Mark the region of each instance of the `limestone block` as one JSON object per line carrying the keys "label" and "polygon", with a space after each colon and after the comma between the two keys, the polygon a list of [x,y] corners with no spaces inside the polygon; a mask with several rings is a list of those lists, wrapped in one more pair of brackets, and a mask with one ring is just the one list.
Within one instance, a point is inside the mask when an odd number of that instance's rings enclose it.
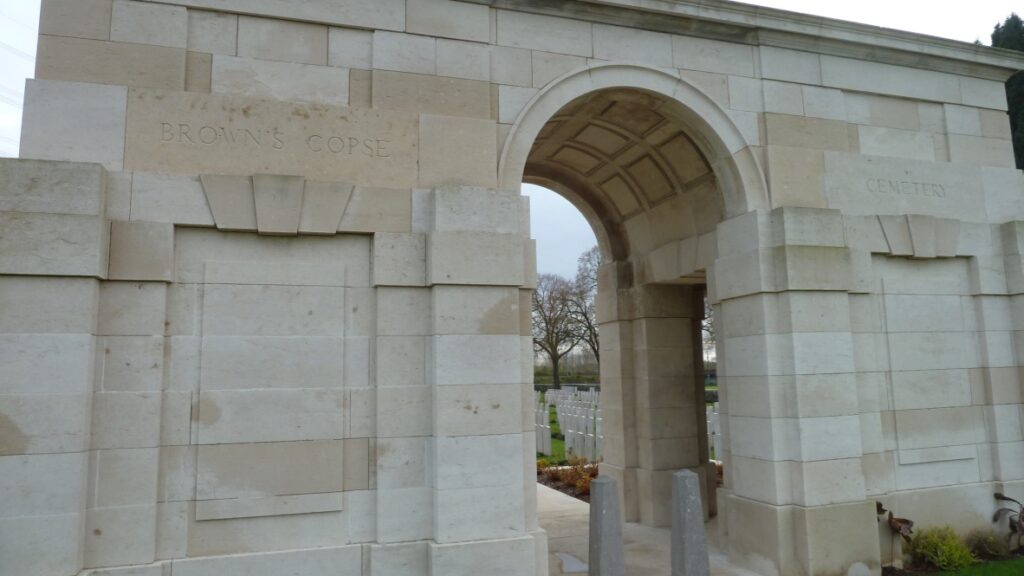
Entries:
{"label": "limestone block", "polygon": [[672,37],[667,34],[647,31],[624,27],[597,24],[593,26],[593,58],[608,60],[621,60],[634,61],[669,68],[673,66],[673,58]]}
{"label": "limestone block", "polygon": [[786,246],[788,247],[776,249],[775,257],[776,267],[776,280],[778,288],[796,289],[847,290],[851,282],[849,250],[845,248],[810,246]]}
{"label": "limestone block", "polygon": [[16,574],[75,574],[82,568],[82,552],[79,543],[82,538],[82,517],[79,513],[49,516],[26,516],[0,519],[0,553],[4,559],[4,569]]}
{"label": "limestone block", "polygon": [[912,295],[888,294],[884,296],[886,331],[891,333],[910,332],[951,332],[963,330],[963,319],[960,307],[960,297],[953,295],[932,295],[920,294]]}
{"label": "limestone block", "polygon": [[371,460],[370,438],[354,438],[344,440],[343,486],[345,491],[366,490],[371,486],[371,468],[375,467],[375,456]]}
{"label": "limestone block", "polygon": [[555,79],[571,71],[584,68],[587,63],[586,58],[557,53],[544,52],[534,50],[532,54],[533,87],[540,88],[545,86]]}
{"label": "limestone block", "polygon": [[173,276],[174,256],[174,229],[171,223],[132,221],[130,222],[112,222],[110,230],[110,248],[109,279],[114,280],[159,281],[171,282]]}
{"label": "limestone block", "polygon": [[377,233],[373,239],[373,260],[374,286],[422,286],[426,284],[426,236],[418,234]]}
{"label": "limestone block", "polygon": [[377,471],[378,489],[383,490],[391,490],[429,486],[431,480],[428,476],[431,466],[433,455],[432,443],[426,437],[409,437],[380,439],[377,444]]}
{"label": "limestone block", "polygon": [[492,46],[490,50],[490,77],[493,83],[527,87],[533,86],[532,58],[530,50],[500,46]]}
{"label": "limestone block", "polygon": [[[307,442],[267,442],[252,444],[203,445],[198,448],[196,468],[197,520],[276,515],[295,513],[322,512],[340,510],[343,485],[343,440],[322,440]],[[303,475],[293,474],[293,466],[301,466]],[[216,502],[224,500],[237,500],[234,502]]]}
{"label": "limestone block", "polygon": [[519,290],[512,288],[502,288],[459,286],[437,286],[432,290],[433,298],[433,333],[438,335],[457,334],[519,334],[520,308]]}
{"label": "limestone block", "polygon": [[944,218],[936,218],[935,239],[935,246],[936,256],[941,257],[953,257],[957,255],[958,249],[961,224],[959,220]]}
{"label": "limestone block", "polygon": [[368,70],[373,68],[372,64],[373,32],[364,30],[332,27],[329,31],[328,56],[328,64],[335,67],[364,69]]}
{"label": "limestone block", "polygon": [[163,335],[166,305],[166,285],[156,283],[106,282],[100,285],[97,335]]}
{"label": "limestone block", "polygon": [[243,176],[211,175],[205,174],[199,177],[216,225],[221,230],[256,230],[256,211],[251,178]]}
{"label": "limestone block", "polygon": [[297,6],[278,0],[259,0],[256,4],[249,0],[175,0],[176,4],[235,13],[245,13],[285,19],[326,23],[336,25],[373,29],[402,30],[405,24],[405,14],[404,5],[401,0],[350,0],[340,3],[335,0],[307,0]]}
{"label": "limestone block", "polygon": [[801,206],[817,208],[825,207],[824,189],[825,179],[825,159],[820,151],[778,146],[768,146],[767,151],[768,184],[772,194],[773,206]]}
{"label": "limestone block", "polygon": [[895,98],[874,94],[845,93],[845,106],[847,119],[850,123],[915,131],[921,130],[936,133],[945,132],[944,115],[941,105],[928,103],[916,103],[910,100]]}
{"label": "limestone block", "polygon": [[344,492],[344,507],[348,522],[348,537],[352,543],[371,543],[376,541],[377,527],[376,496],[376,490],[361,490],[361,491]]}
{"label": "limestone block", "polygon": [[428,237],[428,283],[433,284],[459,284],[519,286],[523,284],[523,250],[521,237],[517,234],[492,234],[477,232],[435,232]]}
{"label": "limestone block", "polygon": [[283,235],[297,235],[303,205],[304,178],[297,176],[258,174],[253,176],[253,185],[257,225],[260,234]]}
{"label": "limestone block", "polygon": [[186,53],[186,67],[185,90],[192,92],[203,92],[207,93],[211,92],[213,55],[205,53],[191,52]]}
{"label": "limestone block", "polygon": [[[739,76],[728,76],[727,81],[729,108],[733,110],[740,110],[754,112],[764,112],[766,102],[763,87],[776,84],[784,86],[789,86],[788,84],[772,83],[764,83],[760,80]],[[773,106],[769,111],[786,113],[777,106]],[[802,113],[799,97],[796,101],[797,105]]]}
{"label": "limestone block", "polygon": [[838,211],[793,207],[772,210],[771,223],[774,238],[777,243],[788,245],[808,245],[841,247],[845,246],[844,230],[842,224],[842,216]]}
{"label": "limestone block", "polygon": [[349,102],[348,93],[349,76],[347,70],[330,67],[249,59],[223,55],[213,55],[211,91],[219,93],[237,94],[250,97],[311,102],[340,106],[347,106]]}
{"label": "limestone block", "polygon": [[122,43],[55,36],[40,36],[36,64],[36,78],[40,79],[109,84],[175,90],[183,90],[185,75],[185,49],[150,45]]}
{"label": "limestone block", "polygon": [[432,431],[432,399],[431,388],[424,386],[393,386],[379,388],[377,392],[377,434],[379,438],[386,438],[430,435]]}
{"label": "limestone block", "polygon": [[792,146],[810,149],[846,151],[849,145],[846,124],[840,121],[776,114],[765,114],[766,135],[767,143],[771,145]]}
{"label": "limestone block", "polygon": [[859,126],[858,130],[861,153],[867,155],[906,158],[927,161],[935,161],[935,145],[931,134],[923,132],[917,132],[886,128],[882,128],[867,126]]}
{"label": "limestone block", "polygon": [[162,576],[164,568],[162,564],[152,564],[143,566],[117,567],[86,570],[81,576]]}
{"label": "limestone block", "polygon": [[913,254],[913,246],[906,217],[902,216],[878,216],[889,247],[889,252],[895,256],[901,255],[908,256]]}
{"label": "limestone block", "polygon": [[48,213],[102,216],[105,211],[104,189],[106,185],[106,175],[101,167],[90,164],[14,159],[0,159],[0,211],[10,212]]}
{"label": "limestone block", "polygon": [[[436,490],[434,496],[436,502],[434,539],[438,542],[463,542],[481,538],[489,540],[513,537],[523,533],[525,528],[524,519],[524,494],[518,478],[513,486]],[[529,539],[530,551],[532,555],[533,543]],[[532,571],[532,561],[525,568]],[[479,560],[471,565],[482,566]],[[458,572],[431,572],[435,573],[460,573]]]}
{"label": "limestone block", "polygon": [[453,184],[495,186],[497,182],[497,154],[496,125],[493,121],[428,115],[420,115],[420,128],[419,185],[426,186]]}
{"label": "limestone block", "polygon": [[7,504],[0,518],[14,518],[28,516],[50,516],[78,514],[84,500],[83,481],[88,472],[88,456],[83,453],[53,454],[0,457],[0,472],[6,480],[0,488],[0,495]]}
{"label": "limestone block", "polygon": [[433,337],[434,366],[433,383],[437,385],[500,384],[520,384],[518,329],[507,335],[442,335]]}
{"label": "limestone block", "polygon": [[183,391],[175,390],[162,392],[161,411],[160,442],[162,446],[177,446],[188,445],[190,441],[192,419],[192,390]]}
{"label": "limestone block", "polygon": [[106,391],[159,391],[161,387],[163,356],[163,337],[129,336],[109,336],[101,339],[99,343],[102,352],[101,359],[102,389]]}
{"label": "limestone block", "polygon": [[537,95],[538,89],[512,86],[499,86],[499,94],[498,98],[499,108],[499,122],[513,124],[526,105]]}
{"label": "limestone block", "polygon": [[429,543],[430,561],[430,574],[468,574],[480,570],[487,572],[505,573],[509,576],[526,576],[534,574],[534,554],[535,546],[533,536],[488,541],[464,542],[447,544],[441,543]]}
{"label": "limestone block", "polygon": [[57,333],[62,339],[75,333],[89,334],[95,332],[99,285],[93,279],[3,276],[0,280],[0,333],[13,334],[21,333],[42,334]]}
{"label": "limestone block", "polygon": [[373,107],[394,110],[404,110],[422,113],[483,118],[491,118],[491,89],[489,83],[477,81],[418,74],[413,74],[380,70],[374,72],[372,79],[372,91]]}
{"label": "limestone block", "polygon": [[434,507],[433,490],[428,487],[411,488],[377,491],[377,542],[382,543],[404,542],[430,538],[433,530],[433,511]]}
{"label": "limestone block", "polygon": [[377,361],[376,384],[381,387],[388,386],[409,386],[422,385],[426,383],[426,339],[421,336],[377,336],[376,341],[376,355]]}
{"label": "limestone block", "polygon": [[489,46],[472,42],[438,39],[436,46],[436,73],[440,76],[446,76],[475,80],[490,81],[490,61]]}
{"label": "limestone block", "polygon": [[89,507],[101,508],[123,506],[149,505],[156,501],[157,492],[158,448],[143,448],[141,449],[107,450],[92,452],[94,461],[92,465],[95,472],[95,492],[89,494]]}
{"label": "limestone block", "polygon": [[270,389],[266,390],[233,390],[201,391],[199,396],[198,415],[198,444],[217,444],[229,442],[259,442],[333,439],[344,438],[343,391],[334,389],[301,389],[293,390]]}
{"label": "limestone block", "polygon": [[1013,155],[1012,145],[1007,141],[1002,139],[986,138],[952,134],[948,136],[951,162],[958,163],[1011,168],[1015,166],[1015,161]]}
{"label": "limestone block", "polygon": [[846,121],[844,98],[844,93],[840,90],[810,86],[802,86],[802,92],[804,107],[804,114],[811,117]]}
{"label": "limestone block", "polygon": [[306,181],[302,205],[302,211],[299,224],[299,231],[303,233],[333,235],[337,233],[342,216],[351,197],[353,186],[349,184],[333,182]]}
{"label": "limestone block", "polygon": [[112,0],[43,0],[39,23],[39,34],[44,35],[65,36],[101,40],[110,40],[112,5]]}
{"label": "limestone block", "polygon": [[1011,139],[1011,130],[1008,115],[1004,112],[996,110],[979,109],[980,121],[980,135],[989,138]]}
{"label": "limestone block", "polygon": [[930,258],[935,257],[936,237],[936,220],[934,217],[919,215],[908,215],[907,218],[908,227],[910,234],[914,257],[921,258]]}
{"label": "limestone block", "polygon": [[451,437],[437,437],[434,443],[434,486],[443,490],[494,487],[507,487],[514,484],[519,486],[523,472],[521,462],[508,456],[521,453],[523,449],[522,434],[517,434]]}
{"label": "limestone block", "polygon": [[588,57],[593,55],[592,27],[590,23],[564,18],[502,10],[497,12],[496,44],[500,45]]}
{"label": "limestone block", "polygon": [[825,55],[821,56],[822,82],[825,86],[868,93],[882,94],[929,101],[960,103],[961,97],[959,77],[951,74],[888,64]]}
{"label": "limestone block", "polygon": [[373,545],[369,546],[370,564],[370,572],[366,576],[428,576],[429,572],[427,543],[423,542],[387,545]]}
{"label": "limestone block", "polygon": [[821,83],[821,68],[820,59],[818,54],[768,46],[762,46],[757,50],[760,58],[761,74],[763,78],[816,85]]}
{"label": "limestone block", "polygon": [[132,181],[131,218],[151,222],[169,222],[177,224],[212,227],[214,220],[202,186],[198,177],[188,175],[135,172]]}
{"label": "limestone block", "polygon": [[444,232],[449,231],[472,231],[511,234],[519,232],[521,228],[520,213],[522,196],[516,191],[490,189],[470,187],[442,186],[433,191],[433,221],[432,230]]}
{"label": "limestone block", "polygon": [[285,574],[289,571],[310,576],[326,576],[337,573],[344,574],[362,574],[362,546],[332,547],[249,554],[180,559],[173,561],[173,569],[177,576],[274,576]]}
{"label": "limestone block", "polygon": [[433,433],[438,436],[465,436],[477,434],[513,434],[521,431],[520,415],[522,396],[519,385],[449,385],[435,387],[435,408],[437,416]]}
{"label": "limestone block", "polygon": [[373,37],[373,65],[375,69],[431,75],[437,73],[436,40],[431,37],[384,31],[375,31]]}
{"label": "limestone block", "polygon": [[159,446],[160,426],[160,408],[161,394],[157,392],[104,392],[94,394],[92,404],[91,444],[93,449],[146,448]]}
{"label": "limestone block", "polygon": [[238,16],[234,14],[197,10],[188,10],[188,18],[187,47],[190,51],[213,54],[236,55],[237,49],[238,23]]}
{"label": "limestone block", "polygon": [[981,129],[981,119],[978,108],[950,104],[943,104],[946,127],[949,134],[956,134],[976,136],[982,136]]}
{"label": "limestone block", "polygon": [[[355,378],[346,375],[347,387],[345,391],[345,417],[348,423],[348,427],[346,433],[347,437],[368,437],[374,434],[374,427],[376,419],[376,397],[373,393],[370,377],[362,378],[357,382]],[[367,344],[366,354],[369,358],[369,348]],[[347,365],[352,366],[353,362],[349,361]],[[350,350],[356,346],[349,346]]]}
{"label": "limestone block", "polygon": [[340,388],[342,384],[344,348],[343,338],[333,337],[211,337],[203,337],[202,348],[201,388],[205,391],[286,388]]}
{"label": "limestone block", "polygon": [[376,330],[378,335],[427,335],[432,333],[431,300],[431,292],[423,289],[382,287],[377,289],[377,323]]}
{"label": "limestone block", "polygon": [[[122,86],[107,86],[36,80],[29,80],[26,84],[25,104],[21,136],[21,157],[57,160],[70,160],[101,163],[109,170],[121,170],[123,165],[124,144],[126,88]],[[81,113],[69,116],[65,112],[71,105]]]}
{"label": "limestone block", "polygon": [[672,36],[672,42],[674,67],[685,69],[750,77],[754,76],[754,52],[751,46],[715,40],[683,36]]}
{"label": "limestone block", "polygon": [[327,65],[328,43],[328,28],[322,25],[283,20],[240,16],[238,22],[238,56],[258,59],[319,65]]}
{"label": "limestone block", "polygon": [[13,274],[105,277],[107,273],[107,253],[109,237],[109,225],[102,216],[89,216],[34,213],[0,212],[0,228],[5,232],[0,238],[0,273]]}
{"label": "limestone block", "polygon": [[1007,110],[1007,103],[1004,85],[1000,82],[978,78],[959,77],[960,86],[963,102],[966,105],[1003,111]]}
{"label": "limestone block", "polygon": [[188,35],[188,20],[186,8],[179,6],[174,6],[129,0],[115,0],[113,4],[110,34],[111,41],[154,45],[175,48],[186,48]]}
{"label": "limestone block", "polygon": [[133,175],[131,172],[114,172],[107,175],[107,182],[105,214],[106,219],[111,220],[130,220],[131,195],[131,190]]}
{"label": "limestone block", "polygon": [[411,33],[447,38],[451,38],[485,43],[491,41],[491,16],[489,8],[485,6],[477,6],[446,0],[407,0],[406,5],[406,30]]}
{"label": "limestone block", "polygon": [[1021,219],[1024,215],[1024,201],[1021,197],[1020,191],[1024,188],[1024,176],[1017,169],[1011,169],[984,167],[981,171],[985,195],[985,207],[989,222],[1002,222],[1009,219]]}
{"label": "limestone block", "polygon": [[365,187],[358,186],[353,190],[337,230],[343,232],[383,232],[406,233],[411,229],[411,194],[409,190]]}

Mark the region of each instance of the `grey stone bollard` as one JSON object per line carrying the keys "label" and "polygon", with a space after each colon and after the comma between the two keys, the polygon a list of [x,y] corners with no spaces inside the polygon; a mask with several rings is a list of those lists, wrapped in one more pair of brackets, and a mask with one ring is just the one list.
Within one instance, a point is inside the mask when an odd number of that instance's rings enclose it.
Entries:
{"label": "grey stone bollard", "polygon": [[671,552],[672,576],[708,576],[710,572],[708,547],[704,522],[704,515],[701,502],[700,480],[698,475],[689,470],[680,470],[673,475]]}
{"label": "grey stone bollard", "polygon": [[611,477],[601,476],[592,480],[591,489],[589,544],[589,576],[624,576],[625,571],[622,532],[622,523],[616,483]]}

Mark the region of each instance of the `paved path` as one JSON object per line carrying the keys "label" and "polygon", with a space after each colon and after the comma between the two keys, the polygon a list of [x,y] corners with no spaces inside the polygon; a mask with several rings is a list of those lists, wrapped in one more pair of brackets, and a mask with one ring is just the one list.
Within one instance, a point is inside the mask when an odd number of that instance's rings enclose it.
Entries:
{"label": "paved path", "polygon": [[[589,504],[537,483],[539,524],[548,533],[549,545],[549,576],[585,574],[588,555]],[[666,528],[653,528],[634,523],[627,523],[623,530],[627,576],[668,576],[670,572],[670,530]],[[760,576],[755,573],[729,565],[726,558],[714,548],[714,538],[709,538],[712,544],[711,571],[713,576]],[[714,519],[708,527],[710,537],[715,532]]]}

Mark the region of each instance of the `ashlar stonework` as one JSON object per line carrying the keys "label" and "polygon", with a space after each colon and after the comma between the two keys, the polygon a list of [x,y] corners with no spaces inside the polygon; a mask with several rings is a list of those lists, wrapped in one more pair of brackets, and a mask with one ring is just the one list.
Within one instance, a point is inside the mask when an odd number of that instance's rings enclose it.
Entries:
{"label": "ashlar stonework", "polygon": [[[537,525],[529,293],[535,282],[535,250],[520,182],[542,183],[566,195],[594,226],[605,262],[599,273],[605,474],[616,480],[624,520],[668,527],[673,473],[694,471],[730,562],[769,576],[878,575],[890,541],[875,520],[875,501],[922,526],[988,527],[995,492],[1024,492],[1020,331],[1024,329],[1024,182],[1013,164],[1003,83],[1024,61],[1007,52],[717,0],[516,2],[509,0],[43,0],[36,77],[27,86],[20,159],[0,160],[0,537],[0,574],[42,576],[302,574],[306,576],[545,575],[548,537]],[[700,329],[705,292],[715,307],[724,487],[708,482]]]}

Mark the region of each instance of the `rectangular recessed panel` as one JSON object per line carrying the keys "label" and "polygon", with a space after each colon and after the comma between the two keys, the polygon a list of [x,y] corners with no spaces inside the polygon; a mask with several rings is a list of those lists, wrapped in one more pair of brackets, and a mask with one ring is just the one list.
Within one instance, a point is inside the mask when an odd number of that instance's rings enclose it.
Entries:
{"label": "rectangular recessed panel", "polygon": [[594,148],[610,156],[613,155],[620,150],[628,143],[628,139],[608,129],[596,125],[590,124],[575,136],[574,140]]}
{"label": "rectangular recessed panel", "polygon": [[628,185],[621,177],[615,176],[602,184],[601,187],[614,204],[621,214],[625,216],[633,213],[640,207],[638,201]]}
{"label": "rectangular recessed panel", "polygon": [[704,158],[688,137],[680,132],[678,135],[664,143],[659,148],[671,167],[676,173],[680,181],[684,183],[689,182],[708,173],[709,168]]}
{"label": "rectangular recessed panel", "polygon": [[672,194],[673,190],[670,182],[662,170],[651,157],[645,156],[628,167],[627,170],[637,183],[641,192],[649,202],[654,203]]}
{"label": "rectangular recessed panel", "polygon": [[585,174],[589,172],[599,164],[599,159],[587,153],[577,149],[569,147],[563,147],[553,155],[552,160],[569,167],[578,172]]}

